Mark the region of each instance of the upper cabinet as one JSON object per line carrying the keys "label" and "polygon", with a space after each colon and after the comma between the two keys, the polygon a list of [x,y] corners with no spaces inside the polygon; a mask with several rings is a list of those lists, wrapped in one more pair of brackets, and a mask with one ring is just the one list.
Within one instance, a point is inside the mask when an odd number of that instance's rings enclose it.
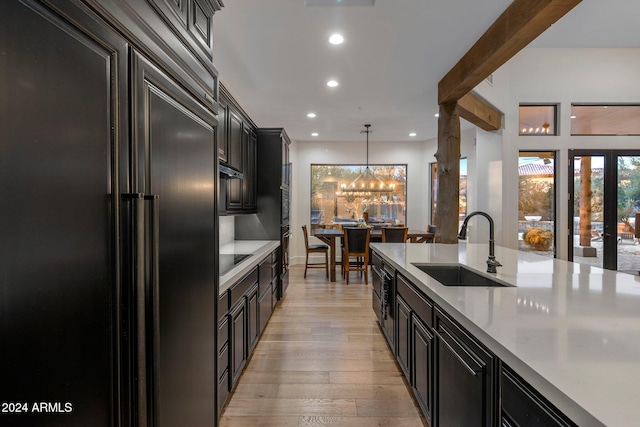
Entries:
{"label": "upper cabinet", "polygon": [[132,46],[142,50],[153,61],[158,64],[192,94],[196,99],[215,112],[217,108],[218,92],[218,73],[212,63],[213,43],[213,17],[215,12],[220,10],[223,5],[222,0],[113,0],[109,1],[93,0],[83,0],[93,9],[103,16],[129,40]]}
{"label": "upper cabinet", "polygon": [[220,93],[217,138],[218,155],[220,163],[233,169],[243,174],[243,179],[227,179],[223,182],[220,197],[220,204],[227,214],[234,214],[255,213],[257,208],[257,146],[256,127],[248,116],[223,85],[220,85]]}
{"label": "upper cabinet", "polygon": [[192,46],[193,49],[210,61],[212,60],[213,48],[213,15],[216,10],[220,10],[222,6],[222,2],[218,0],[148,0],[153,6],[174,29],[185,42]]}

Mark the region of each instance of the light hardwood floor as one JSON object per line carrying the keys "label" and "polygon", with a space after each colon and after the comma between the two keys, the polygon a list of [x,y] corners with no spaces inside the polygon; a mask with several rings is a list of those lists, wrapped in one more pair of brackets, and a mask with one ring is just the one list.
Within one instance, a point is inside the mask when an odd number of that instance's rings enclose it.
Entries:
{"label": "light hardwood floor", "polygon": [[304,426],[363,427],[377,426],[402,427],[422,427],[426,425],[407,387],[382,334],[371,306],[371,283],[367,287],[359,273],[352,273],[348,287],[344,281],[332,283],[325,279],[324,270],[308,270],[307,279],[303,279],[304,265],[296,265],[290,269],[290,283],[286,297],[276,308],[221,418],[220,427],[300,427]]}

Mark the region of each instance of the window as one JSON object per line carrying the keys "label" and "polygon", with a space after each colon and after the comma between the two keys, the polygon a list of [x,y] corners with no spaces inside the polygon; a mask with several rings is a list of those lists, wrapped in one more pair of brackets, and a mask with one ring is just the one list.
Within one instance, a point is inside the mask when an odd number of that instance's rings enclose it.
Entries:
{"label": "window", "polygon": [[367,169],[364,165],[311,165],[311,216],[310,220],[311,228],[327,228],[339,225],[352,224],[362,219],[371,224],[406,224],[406,187],[407,165],[369,165]]}
{"label": "window", "polygon": [[557,104],[543,105],[520,105],[519,107],[519,135],[524,136],[550,136],[557,135]]}
{"label": "window", "polygon": [[519,247],[520,251],[534,252],[551,257],[555,257],[555,152],[527,152],[523,151],[519,153],[518,166],[519,184],[518,199],[518,235]]}
{"label": "window", "polygon": [[[460,226],[467,213],[467,158],[460,158],[459,199],[459,214]],[[431,224],[437,225],[436,216],[436,209],[438,197],[437,188],[437,163],[431,163],[431,202],[432,200],[431,209]]]}
{"label": "window", "polygon": [[571,109],[571,135],[640,135],[640,105],[590,105],[572,104]]}

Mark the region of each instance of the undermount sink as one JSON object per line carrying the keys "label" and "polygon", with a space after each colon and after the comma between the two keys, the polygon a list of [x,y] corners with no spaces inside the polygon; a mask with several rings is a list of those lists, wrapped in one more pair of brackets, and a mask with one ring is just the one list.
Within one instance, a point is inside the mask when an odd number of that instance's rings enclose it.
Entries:
{"label": "undermount sink", "polygon": [[461,264],[441,264],[413,263],[412,264],[445,286],[465,286],[488,287],[512,287],[512,285],[494,278],[483,275]]}

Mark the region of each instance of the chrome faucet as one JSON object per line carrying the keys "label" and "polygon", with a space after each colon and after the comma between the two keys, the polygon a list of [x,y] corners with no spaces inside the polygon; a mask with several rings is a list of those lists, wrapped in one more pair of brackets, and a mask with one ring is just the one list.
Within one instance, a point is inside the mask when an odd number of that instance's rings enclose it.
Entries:
{"label": "chrome faucet", "polygon": [[468,215],[465,219],[458,235],[458,239],[462,240],[466,239],[467,228],[467,224],[470,219],[474,216],[479,215],[483,216],[488,219],[490,227],[489,248],[489,256],[487,262],[487,273],[497,273],[496,267],[503,265],[495,259],[494,222],[492,218],[487,213],[479,211],[475,211]]}

